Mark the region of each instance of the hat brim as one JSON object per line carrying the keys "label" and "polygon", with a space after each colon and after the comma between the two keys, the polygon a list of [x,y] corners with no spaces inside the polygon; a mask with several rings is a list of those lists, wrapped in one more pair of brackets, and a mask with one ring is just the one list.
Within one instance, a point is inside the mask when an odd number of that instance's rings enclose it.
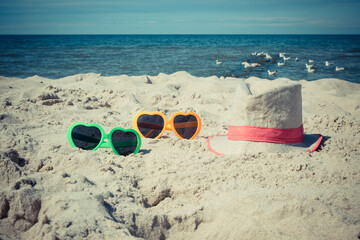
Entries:
{"label": "hat brim", "polygon": [[312,152],[316,150],[319,146],[323,137],[319,134],[304,134],[304,141],[300,143],[290,144],[275,143],[265,142],[241,141],[228,140],[228,135],[213,135],[208,138],[207,142],[209,150],[218,155],[248,154],[252,154],[262,152],[268,152],[272,153],[279,152],[277,153],[300,152]]}

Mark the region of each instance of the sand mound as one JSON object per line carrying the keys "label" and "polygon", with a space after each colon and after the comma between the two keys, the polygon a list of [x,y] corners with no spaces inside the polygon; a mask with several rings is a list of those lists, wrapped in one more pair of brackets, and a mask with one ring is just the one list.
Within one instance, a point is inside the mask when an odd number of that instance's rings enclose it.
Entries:
{"label": "sand mound", "polygon": [[[157,76],[121,76],[105,77],[100,74],[82,74],[54,80],[34,76],[26,79],[0,77],[0,118],[2,142],[0,149],[0,239],[240,239],[357,239],[360,233],[360,170],[360,85],[336,79],[323,79],[316,81],[300,81],[303,89],[303,118],[305,133],[322,133],[325,138],[320,150],[313,153],[264,153],[219,157],[207,150],[206,138],[213,134],[226,134],[236,87],[239,80],[258,85],[267,80],[255,78],[243,79],[210,77],[206,78],[197,78],[185,72],[178,72],[171,75],[161,74]],[[71,148],[66,139],[66,131],[69,125],[77,121],[99,123],[108,132],[115,126],[131,128],[133,117],[140,111],[163,111],[169,118],[177,111],[195,111],[201,116],[203,127],[198,137],[192,141],[180,140],[171,131],[159,140],[144,139],[139,154],[125,157],[116,155],[109,149],[90,151]]]}

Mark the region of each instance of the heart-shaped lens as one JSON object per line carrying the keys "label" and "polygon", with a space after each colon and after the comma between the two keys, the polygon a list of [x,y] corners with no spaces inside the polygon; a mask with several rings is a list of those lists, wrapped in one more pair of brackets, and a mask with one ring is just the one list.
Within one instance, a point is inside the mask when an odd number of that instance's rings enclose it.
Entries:
{"label": "heart-shaped lens", "polygon": [[101,140],[101,131],[96,127],[89,127],[81,125],[80,125],[73,127],[71,134],[72,140],[76,147],[81,148],[87,150],[92,150],[97,147]]}
{"label": "heart-shaped lens", "polygon": [[174,118],[174,127],[176,131],[181,137],[185,139],[189,139],[193,137],[196,133],[198,128],[198,122],[196,117],[192,115],[179,115]]}
{"label": "heart-shaped lens", "polygon": [[132,132],[126,131],[116,130],[112,133],[111,138],[112,144],[114,148],[117,152],[118,154],[126,156],[132,153],[136,150],[138,142],[137,141],[137,136]]}
{"label": "heart-shaped lens", "polygon": [[146,138],[156,138],[162,131],[164,127],[164,120],[162,116],[158,115],[149,115],[146,114],[142,115],[138,118],[137,123],[138,128],[142,135]]}
{"label": "heart-shaped lens", "polygon": [[195,116],[191,115],[179,115],[174,118],[174,127],[176,131],[181,137],[185,139],[189,139],[193,137],[195,134],[197,130],[199,125],[197,120]]}

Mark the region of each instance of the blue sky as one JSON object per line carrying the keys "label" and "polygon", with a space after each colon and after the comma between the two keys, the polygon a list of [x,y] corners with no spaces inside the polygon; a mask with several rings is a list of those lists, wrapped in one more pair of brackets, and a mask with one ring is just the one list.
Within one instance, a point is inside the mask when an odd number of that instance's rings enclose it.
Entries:
{"label": "blue sky", "polygon": [[360,0],[254,0],[250,1],[240,0],[109,0],[100,1],[87,0],[0,0],[0,34],[360,34]]}

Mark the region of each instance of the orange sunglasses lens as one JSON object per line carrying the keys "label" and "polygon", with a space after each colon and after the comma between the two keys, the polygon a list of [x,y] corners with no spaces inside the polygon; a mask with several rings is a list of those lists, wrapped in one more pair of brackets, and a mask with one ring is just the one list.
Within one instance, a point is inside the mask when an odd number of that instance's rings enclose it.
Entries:
{"label": "orange sunglasses lens", "polygon": [[181,137],[185,139],[189,139],[193,137],[196,133],[199,125],[196,117],[192,115],[177,115],[174,119],[174,127],[176,131]]}
{"label": "orange sunglasses lens", "polygon": [[137,124],[138,128],[142,135],[146,138],[156,138],[161,133],[164,128],[164,120],[162,116],[158,115],[149,115],[145,114],[140,116],[137,120]]}

